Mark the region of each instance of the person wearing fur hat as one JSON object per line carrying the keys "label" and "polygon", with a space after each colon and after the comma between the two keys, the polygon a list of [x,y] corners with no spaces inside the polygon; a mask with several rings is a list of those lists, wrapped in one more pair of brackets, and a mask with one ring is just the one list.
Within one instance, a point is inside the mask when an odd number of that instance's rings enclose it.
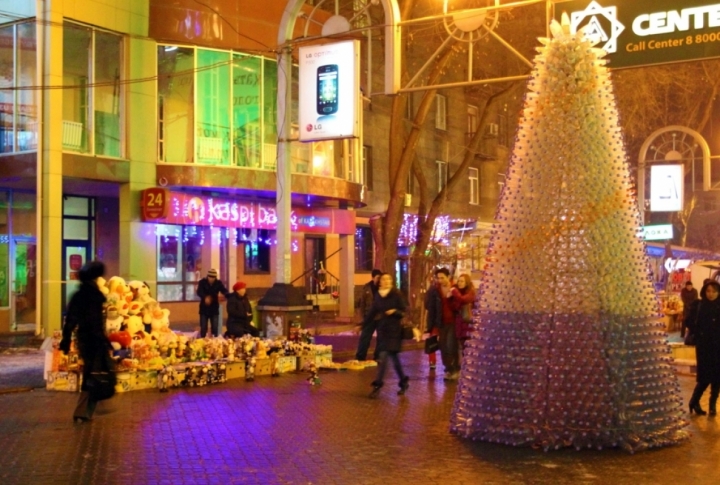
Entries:
{"label": "person wearing fur hat", "polygon": [[80,285],[68,303],[64,326],[62,332],[63,336],[58,349],[67,354],[70,350],[72,336],[75,329],[78,350],[83,362],[83,379],[80,396],[72,418],[77,422],[86,422],[91,420],[98,401],[93,397],[87,384],[91,381],[92,372],[111,372],[111,361],[109,356],[112,349],[111,345],[105,333],[103,309],[106,299],[97,284],[97,279],[104,275],[105,267],[103,263],[98,261],[92,261],[83,266],[79,273]]}
{"label": "person wearing fur hat", "polygon": [[227,297],[229,293],[222,281],[218,279],[218,272],[214,269],[210,269],[205,277],[198,282],[196,293],[200,300],[199,306],[200,326],[200,338],[204,338],[208,331],[208,320],[211,324],[211,334],[216,337],[219,335],[219,294],[221,293]]}
{"label": "person wearing fur hat", "polygon": [[226,337],[234,338],[249,334],[254,337],[259,336],[259,331],[251,324],[253,315],[250,302],[246,294],[247,286],[244,282],[238,282],[233,285],[233,292],[227,298],[227,312],[228,312]]}

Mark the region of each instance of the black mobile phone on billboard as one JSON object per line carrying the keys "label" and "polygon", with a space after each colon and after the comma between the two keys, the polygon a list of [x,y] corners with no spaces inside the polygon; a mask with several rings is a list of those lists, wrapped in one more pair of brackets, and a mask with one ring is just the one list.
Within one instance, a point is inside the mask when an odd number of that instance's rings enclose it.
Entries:
{"label": "black mobile phone on billboard", "polygon": [[335,114],[338,110],[338,68],[337,64],[330,64],[318,67],[317,72],[317,113],[321,115]]}

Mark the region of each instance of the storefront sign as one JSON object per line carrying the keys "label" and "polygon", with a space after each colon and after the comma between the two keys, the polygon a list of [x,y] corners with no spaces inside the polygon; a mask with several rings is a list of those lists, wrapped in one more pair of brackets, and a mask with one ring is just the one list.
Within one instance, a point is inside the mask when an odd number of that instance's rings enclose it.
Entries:
{"label": "storefront sign", "polygon": [[169,206],[168,196],[169,192],[167,189],[156,187],[143,190],[141,196],[142,220],[163,219],[167,217]]}
{"label": "storefront sign", "polygon": [[682,210],[684,199],[683,191],[684,183],[683,184],[684,165],[678,164],[671,165],[652,165],[650,172],[651,177],[650,188],[650,212],[673,212]]}
{"label": "storefront sign", "polygon": [[313,141],[354,137],[358,137],[359,72],[359,41],[345,41],[336,43],[303,47],[299,48],[299,141]]}
{"label": "storefront sign", "polygon": [[[276,229],[278,218],[275,205],[256,202],[246,202],[222,198],[200,196],[175,192],[168,192],[169,209],[165,218],[147,218],[143,210],[143,220],[160,222],[167,224],[210,226],[236,228]],[[297,232],[316,233],[355,234],[355,212],[337,209],[316,209],[296,208],[291,211],[291,230]]]}
{"label": "storefront sign", "polygon": [[643,226],[642,233],[642,238],[645,240],[669,240],[673,238],[673,226],[670,224],[666,224],[662,225]]}
{"label": "storefront sign", "polygon": [[572,33],[584,27],[586,36],[598,41],[597,46],[607,50],[610,68],[634,67],[639,66],[720,57],[720,2],[716,0],[636,0],[632,1],[606,0],[572,0],[555,2],[555,18],[559,20],[564,11],[569,14]]}

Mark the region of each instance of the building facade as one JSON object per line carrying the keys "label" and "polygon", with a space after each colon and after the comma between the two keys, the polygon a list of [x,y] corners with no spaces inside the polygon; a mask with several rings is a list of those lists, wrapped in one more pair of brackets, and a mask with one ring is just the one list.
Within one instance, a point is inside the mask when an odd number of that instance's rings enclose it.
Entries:
{"label": "building facade", "polygon": [[[0,97],[0,332],[33,328],[43,334],[61,328],[63,307],[75,288],[79,268],[91,258],[105,261],[109,275],[147,282],[156,298],[171,310],[171,320],[194,320],[197,312],[195,285],[213,267],[228,286],[239,279],[249,284],[251,298],[259,298],[273,283],[274,262],[279,258],[276,242],[277,65],[275,51],[278,24],[285,6],[283,2],[219,1],[212,10],[194,1],[130,0],[49,0],[41,2],[17,2],[0,13]],[[377,97],[365,104],[362,154],[345,140],[292,144],[291,258],[293,283],[311,296],[322,291],[336,293],[338,315],[350,317],[353,312],[353,296],[336,290],[365,284],[373,267],[368,218],[383,211],[389,193],[387,176],[389,99]],[[497,154],[499,126],[479,127],[467,90],[441,92],[417,154],[426,166],[432,192],[443,188],[472,129],[488,130],[485,150],[494,153],[470,167],[466,182],[449,199],[448,214],[468,222],[493,216],[482,199],[485,192],[497,193],[497,168],[486,166]],[[406,208],[412,213],[418,189],[409,182]],[[161,194],[163,213],[145,211]]]}

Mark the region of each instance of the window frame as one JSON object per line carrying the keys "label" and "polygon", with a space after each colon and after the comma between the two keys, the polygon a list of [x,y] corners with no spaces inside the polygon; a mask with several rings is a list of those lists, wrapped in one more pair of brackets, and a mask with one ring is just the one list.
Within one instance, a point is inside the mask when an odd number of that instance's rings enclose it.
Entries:
{"label": "window frame", "polygon": [[447,96],[440,94],[436,94],[435,97],[436,105],[435,128],[443,131],[447,131]]}
{"label": "window frame", "polygon": [[436,160],[437,170],[437,180],[438,194],[447,186],[448,180],[448,173],[449,169],[448,166],[448,162],[441,160]]}
{"label": "window frame", "polygon": [[468,167],[469,193],[469,204],[474,205],[479,205],[479,169],[474,167]]}

